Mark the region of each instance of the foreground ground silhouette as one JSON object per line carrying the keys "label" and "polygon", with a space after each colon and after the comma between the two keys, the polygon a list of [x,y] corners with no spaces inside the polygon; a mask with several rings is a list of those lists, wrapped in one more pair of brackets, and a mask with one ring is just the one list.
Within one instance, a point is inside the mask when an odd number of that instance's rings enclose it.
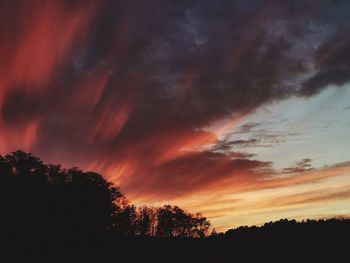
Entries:
{"label": "foreground ground silhouette", "polygon": [[66,170],[58,166],[45,164],[35,156],[18,151],[0,158],[0,194],[1,216],[0,223],[2,256],[7,255],[13,260],[43,260],[47,262],[61,262],[94,260],[96,262],[116,262],[120,261],[137,262],[225,262],[271,261],[275,260],[283,262],[333,262],[347,257],[349,248],[350,220],[345,218],[322,220],[309,220],[301,222],[285,220],[267,223],[260,227],[242,227],[213,235],[208,234],[210,222],[200,214],[192,214],[176,206],[168,205],[158,208],[141,207],[137,208],[129,203],[125,196],[115,187],[100,175],[93,172],[84,172],[76,168]]}

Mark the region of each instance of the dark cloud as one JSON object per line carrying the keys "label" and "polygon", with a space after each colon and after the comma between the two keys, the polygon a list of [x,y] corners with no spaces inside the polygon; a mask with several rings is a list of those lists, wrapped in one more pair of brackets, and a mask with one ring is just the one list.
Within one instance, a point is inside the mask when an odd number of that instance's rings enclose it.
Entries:
{"label": "dark cloud", "polygon": [[261,124],[261,123],[254,122],[250,122],[248,123],[247,123],[239,127],[238,127],[237,131],[234,132],[237,133],[242,133],[244,134],[249,133],[256,128],[262,125]]}
{"label": "dark cloud", "polygon": [[33,119],[35,119],[42,116],[42,111],[46,110],[45,99],[39,94],[35,92],[30,92],[26,90],[15,89],[10,91],[5,95],[2,113],[3,122],[4,121],[6,125],[22,125]]}
{"label": "dark cloud", "polygon": [[349,75],[350,75],[349,68],[350,64],[348,58],[350,54],[349,44],[350,39],[348,33],[350,26],[350,20],[345,16],[346,10],[350,4],[346,1],[339,1],[336,3],[330,3],[321,11],[319,17],[314,20],[321,24],[326,25],[330,28],[330,36],[325,39],[322,43],[320,43],[316,51],[314,59],[316,67],[316,73],[304,82],[303,85],[302,95],[310,96],[321,91],[321,90],[329,85],[341,86],[350,80]]}
{"label": "dark cloud", "polygon": [[[100,170],[119,182],[130,192],[151,193],[163,182],[165,191],[171,192],[180,187],[189,192],[208,182],[213,183],[232,175],[235,170],[248,174],[261,163],[251,160],[254,154],[228,150],[228,146],[269,145],[278,142],[280,135],[272,134],[222,143],[214,134],[202,130],[222,118],[239,116],[267,103],[293,96],[311,96],[331,84],[340,85],[348,81],[349,41],[345,34],[349,18],[345,11],[349,4],[345,2],[327,2],[320,4],[313,1],[196,1],[93,1],[42,1],[34,1],[23,6],[19,0],[0,4],[0,50],[1,54],[0,71],[4,77],[0,89],[1,125],[19,127],[16,134],[26,130],[35,122],[35,128],[18,137],[16,147],[25,141],[28,149],[50,161]],[[259,123],[249,123],[239,128],[239,133],[249,133],[258,127]],[[0,135],[6,139],[12,137],[0,129]],[[13,150],[10,145],[0,150]],[[206,151],[208,147],[212,149],[212,156]]]}
{"label": "dark cloud", "polygon": [[245,146],[255,144],[259,141],[256,139],[250,139],[248,140],[241,140],[231,141],[230,144],[234,146],[235,145]]}
{"label": "dark cloud", "polygon": [[281,171],[284,173],[300,173],[310,171],[314,169],[311,164],[312,160],[313,159],[307,158],[305,158],[295,164],[294,166],[285,168]]}
{"label": "dark cloud", "polygon": [[[260,127],[260,125],[255,125],[250,127],[250,123],[248,126],[244,125],[238,128],[238,130],[226,136],[215,144],[211,149],[212,151],[216,151],[229,154],[230,152],[234,153],[238,151],[243,148],[258,147],[273,147],[274,145],[286,142],[288,137],[289,138],[294,136],[298,134],[292,132],[268,131],[264,129],[254,129],[254,127]],[[246,137],[246,135],[249,135],[250,139],[237,139],[237,135]],[[255,156],[254,154],[244,153],[247,159]],[[244,130],[248,131],[245,133],[241,132]]]}
{"label": "dark cloud", "polygon": [[205,190],[212,186],[226,184],[242,183],[243,180],[245,183],[254,181],[261,176],[258,170],[270,167],[272,163],[246,159],[244,155],[239,154],[225,155],[225,154],[209,152],[193,152],[179,158],[174,159],[156,167],[149,168],[141,174],[147,179],[141,183],[133,180],[128,184],[124,185],[126,190],[133,189],[137,192],[148,193],[152,196],[156,196],[164,198],[168,197],[185,195],[196,191]]}
{"label": "dark cloud", "polygon": [[[341,167],[346,167],[350,166],[350,161],[345,162],[339,163],[329,166],[332,167],[336,167],[334,168]],[[326,167],[328,167],[327,165]]]}

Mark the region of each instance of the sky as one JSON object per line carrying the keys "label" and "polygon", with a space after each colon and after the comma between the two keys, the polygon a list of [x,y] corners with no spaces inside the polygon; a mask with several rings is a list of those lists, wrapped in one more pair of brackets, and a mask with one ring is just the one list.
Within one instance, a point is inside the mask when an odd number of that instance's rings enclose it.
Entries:
{"label": "sky", "polygon": [[284,218],[306,219],[350,215],[350,34],[349,1],[302,1],[156,0],[128,1],[96,0],[16,1],[0,1],[0,155],[20,149],[33,153],[46,162],[99,172],[119,187],[134,204],[156,206],[171,202],[194,212],[200,212],[209,218],[215,228],[220,231],[241,225],[251,225]]}

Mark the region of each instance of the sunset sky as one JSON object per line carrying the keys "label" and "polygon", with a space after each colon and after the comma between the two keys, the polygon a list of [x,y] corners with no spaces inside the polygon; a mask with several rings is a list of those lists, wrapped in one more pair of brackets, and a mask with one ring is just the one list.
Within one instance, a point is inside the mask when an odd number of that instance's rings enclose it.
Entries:
{"label": "sunset sky", "polygon": [[219,231],[238,226],[258,224],[282,218],[306,219],[350,215],[350,2],[346,0],[285,1],[173,0],[135,0],[129,1],[95,0],[74,1],[64,0],[0,1],[0,155],[20,149],[33,153],[45,161],[67,167],[77,166],[85,170],[97,171],[120,187],[122,192],[136,205],[158,206],[167,203],[176,204],[193,212],[202,212]]}

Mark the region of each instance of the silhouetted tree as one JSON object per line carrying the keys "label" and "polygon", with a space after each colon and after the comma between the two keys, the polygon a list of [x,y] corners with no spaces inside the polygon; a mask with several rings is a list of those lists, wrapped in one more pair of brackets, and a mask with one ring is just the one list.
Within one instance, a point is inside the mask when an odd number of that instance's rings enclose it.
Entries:
{"label": "silhouetted tree", "polygon": [[142,206],[144,207],[139,207],[137,211],[137,221],[136,226],[137,230],[136,231],[137,235],[144,237],[148,236],[152,236],[154,235],[155,223],[155,217],[153,209],[146,207],[148,206]]}
{"label": "silhouetted tree", "polygon": [[210,226],[209,220],[208,222],[205,217],[203,217],[199,214],[194,215],[186,212],[177,206],[166,205],[158,209],[157,214],[157,225],[156,236],[161,237],[205,237]]}
{"label": "silhouetted tree", "polygon": [[130,205],[128,204],[120,209],[114,214],[113,219],[114,225],[113,223],[113,228],[116,234],[120,236],[132,236],[136,235],[137,229],[137,217],[136,208],[134,205]]}
{"label": "silhouetted tree", "polygon": [[113,216],[120,210],[125,198],[120,191],[98,174],[93,172],[84,172],[76,168],[66,170],[54,165],[46,165],[39,159],[22,151],[18,151],[0,158],[0,180],[1,194],[0,203],[2,211],[1,223],[2,233],[7,233],[9,238],[16,241],[31,244],[30,239],[36,237],[35,241],[51,240],[55,242],[66,242],[69,248],[69,242],[89,242],[96,239],[113,226],[114,220]]}

